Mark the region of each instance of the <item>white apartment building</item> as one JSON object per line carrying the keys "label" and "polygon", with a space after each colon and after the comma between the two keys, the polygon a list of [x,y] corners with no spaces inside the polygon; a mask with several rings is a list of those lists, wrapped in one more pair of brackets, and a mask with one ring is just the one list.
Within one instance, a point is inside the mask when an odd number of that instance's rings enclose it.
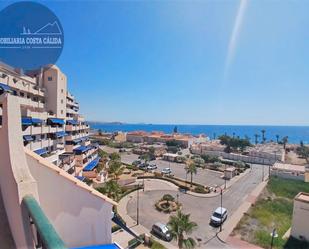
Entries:
{"label": "white apartment building", "polygon": [[[39,155],[47,159],[48,161],[70,173],[82,179],[83,171],[92,171],[98,164],[99,160],[97,151],[98,146],[90,144],[88,136],[90,127],[79,113],[79,105],[74,96],[68,91],[67,84],[67,76],[56,66],[44,67],[38,70],[27,72],[13,68],[1,62],[0,67],[0,90],[5,89],[13,95],[18,97],[21,110],[21,124],[24,146]],[[0,107],[0,118],[2,115],[2,111]]]}

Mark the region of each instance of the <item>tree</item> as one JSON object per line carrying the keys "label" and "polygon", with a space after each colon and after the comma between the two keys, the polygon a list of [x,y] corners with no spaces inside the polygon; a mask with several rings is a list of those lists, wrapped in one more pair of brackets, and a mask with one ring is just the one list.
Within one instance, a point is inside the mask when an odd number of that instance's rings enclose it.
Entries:
{"label": "tree", "polygon": [[279,143],[279,135],[277,133],[276,138],[277,143]]}
{"label": "tree", "polygon": [[178,133],[178,127],[176,125],[173,130],[174,133]]}
{"label": "tree", "polygon": [[264,130],[261,130],[262,136],[262,143],[265,143],[266,139],[265,136],[266,130],[262,129]]}
{"label": "tree", "polygon": [[108,157],[108,153],[100,149],[99,148],[98,153],[101,158],[107,158]]}
{"label": "tree", "polygon": [[286,137],[283,137],[282,141],[284,149],[286,149],[286,145],[288,142],[288,136],[284,136]]}
{"label": "tree", "polygon": [[297,147],[296,151],[298,155],[304,159],[305,159],[307,164],[309,163],[309,149],[306,145],[305,147],[303,144],[301,146]]}
{"label": "tree", "polygon": [[121,162],[117,161],[113,161],[113,160],[109,162],[109,171],[108,169],[109,174],[113,175],[115,180],[117,180],[119,176],[123,173],[124,169],[122,166]]}
{"label": "tree", "polygon": [[255,144],[258,144],[258,137],[259,137],[261,136],[257,134],[253,135],[255,136]]}
{"label": "tree", "polygon": [[109,157],[112,161],[120,161],[121,157],[120,156],[117,152],[114,152],[110,154]]}
{"label": "tree", "polygon": [[102,188],[98,188],[97,190],[102,193],[106,195],[110,198],[111,198],[116,201],[117,201],[122,193],[122,190],[120,186],[117,182],[113,180],[110,180],[106,182]]}
{"label": "tree", "polygon": [[98,131],[98,135],[101,136],[102,136],[102,130],[100,128]]}
{"label": "tree", "polygon": [[226,146],[225,148],[225,152],[229,153],[230,152],[233,150],[239,150],[243,152],[247,146],[251,146],[251,144],[248,138],[242,138],[236,137],[238,138],[227,136],[228,135],[223,135],[219,137],[220,141],[221,144]]}
{"label": "tree", "polygon": [[172,237],[176,240],[178,245],[179,249],[185,248],[190,249],[195,247],[196,243],[194,239],[190,237],[188,237],[193,231],[193,230],[197,228],[197,224],[194,222],[190,221],[190,214],[185,214],[180,211],[178,211],[176,215],[172,216],[170,216],[168,224],[168,226],[170,229]]}
{"label": "tree", "polygon": [[186,168],[186,173],[191,175],[191,182],[190,186],[192,187],[193,179],[193,174],[197,174],[197,168],[195,163],[189,161],[188,166]]}

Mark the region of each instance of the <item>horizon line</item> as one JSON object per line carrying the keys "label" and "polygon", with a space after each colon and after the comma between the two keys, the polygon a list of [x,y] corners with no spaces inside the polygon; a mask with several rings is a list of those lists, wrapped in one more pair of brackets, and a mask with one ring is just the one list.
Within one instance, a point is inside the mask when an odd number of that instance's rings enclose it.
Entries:
{"label": "horizon line", "polygon": [[193,125],[200,126],[256,126],[281,127],[309,127],[309,124],[262,124],[214,124],[216,123],[212,124],[190,123],[162,123],[142,122],[133,122],[113,121],[97,121],[89,120],[88,122],[94,123],[109,124],[129,125],[171,125],[178,126],[176,125],[183,126],[181,125],[187,126],[185,125],[190,125],[195,126]]}

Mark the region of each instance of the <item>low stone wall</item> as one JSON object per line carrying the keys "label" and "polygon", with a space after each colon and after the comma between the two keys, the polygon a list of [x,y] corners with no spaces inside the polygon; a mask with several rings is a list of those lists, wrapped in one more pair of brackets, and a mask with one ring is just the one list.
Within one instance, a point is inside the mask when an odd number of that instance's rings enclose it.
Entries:
{"label": "low stone wall", "polygon": [[213,156],[223,157],[221,158],[237,161],[242,161],[246,163],[262,164],[267,165],[272,165],[276,162],[275,161],[274,159],[269,159],[265,158],[255,157],[244,155],[229,153],[217,151],[206,151],[202,154]]}

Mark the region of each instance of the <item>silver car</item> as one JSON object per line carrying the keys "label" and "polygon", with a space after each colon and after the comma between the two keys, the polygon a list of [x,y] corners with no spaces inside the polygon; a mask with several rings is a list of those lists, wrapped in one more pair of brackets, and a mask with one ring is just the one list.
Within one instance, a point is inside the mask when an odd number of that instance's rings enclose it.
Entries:
{"label": "silver car", "polygon": [[223,207],[218,207],[214,212],[211,217],[210,220],[210,224],[214,226],[220,226],[222,222],[223,223],[227,218],[227,209]]}
{"label": "silver car", "polygon": [[152,226],[152,230],[151,230],[153,234],[162,239],[167,241],[171,241],[172,240],[172,236],[169,229],[168,228],[165,224],[158,222]]}

